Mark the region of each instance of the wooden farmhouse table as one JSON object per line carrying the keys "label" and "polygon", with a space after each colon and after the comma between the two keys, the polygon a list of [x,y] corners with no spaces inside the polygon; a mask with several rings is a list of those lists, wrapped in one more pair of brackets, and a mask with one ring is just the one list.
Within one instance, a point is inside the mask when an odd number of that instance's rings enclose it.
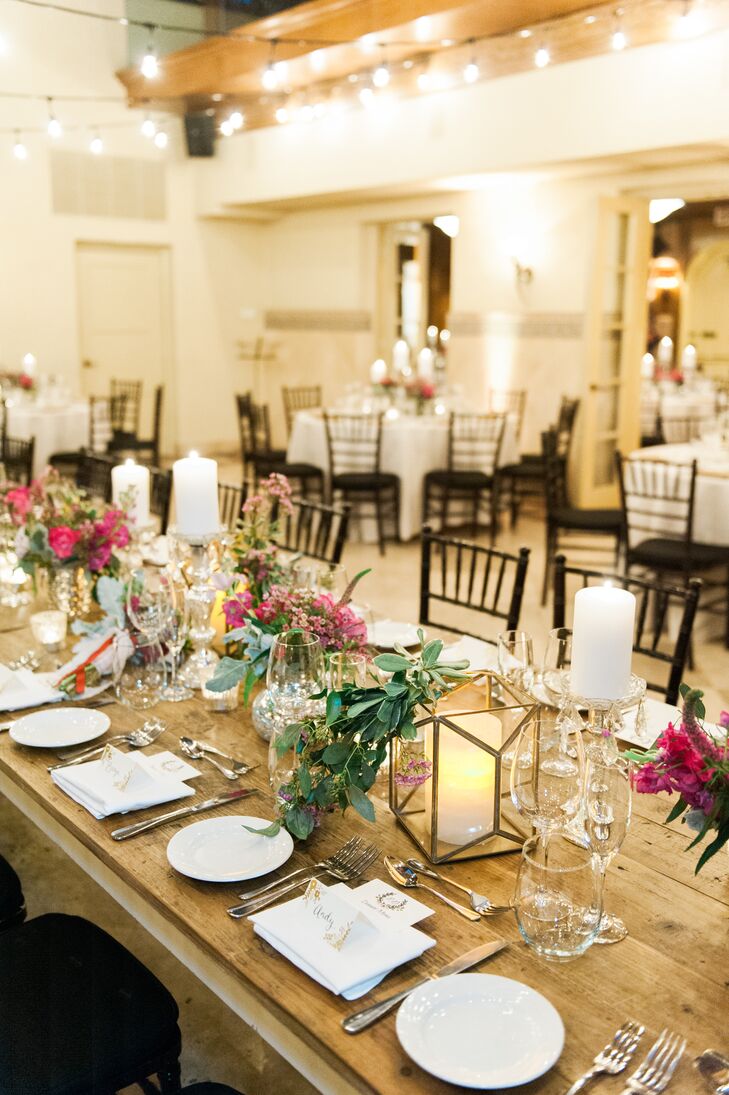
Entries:
{"label": "wooden farmhouse table", "polygon": [[[302,973],[257,936],[248,920],[234,921],[225,913],[245,884],[202,884],[176,874],[165,857],[168,840],[189,818],[117,844],[108,834],[126,822],[151,816],[169,806],[98,821],[53,784],[46,768],[56,754],[18,746],[4,733],[0,735],[0,791],[230,1007],[322,1092],[338,1095],[433,1095],[460,1090],[425,1073],[399,1048],[393,1014],[358,1036],[345,1035],[339,1023],[346,1015],[397,990],[481,942],[504,937],[511,944],[479,969],[525,982],[543,993],[560,1012],[567,1030],[563,1054],[554,1068],[540,1079],[520,1089],[526,1094],[562,1095],[626,1017],[636,1018],[648,1027],[637,1060],[665,1026],[686,1036],[689,1045],[668,1094],[696,1095],[705,1090],[691,1062],[707,1046],[729,1052],[729,852],[723,851],[695,878],[695,855],[684,852],[690,834],[677,823],[666,827],[667,797],[635,796],[632,825],[622,852],[608,871],[606,906],[625,919],[631,935],[616,946],[593,946],[584,957],[566,964],[547,963],[534,955],[523,942],[510,913],[472,925],[422,891],[418,898],[434,906],[436,914],[421,925],[438,943],[416,961],[395,971],[372,993],[353,1004],[336,997]],[[181,733],[199,737],[260,767],[239,783],[260,789],[256,797],[209,813],[272,816],[272,797],[267,784],[266,747],[253,730],[247,709],[224,715],[210,714],[198,698],[179,704],[161,704],[154,710],[170,727],[153,749],[178,749]],[[368,824],[352,811],[326,818],[307,845],[298,846],[283,871],[322,859],[354,833],[375,841],[384,853],[405,857],[419,853],[388,810],[383,787],[376,802],[376,823]],[[519,855],[507,854],[442,868],[501,905],[512,897]],[[195,785],[198,801],[230,788],[230,784],[203,761]],[[6,662],[32,646],[28,630],[0,633],[0,661]],[[144,716],[116,703],[107,707],[113,733],[140,726]],[[622,1092],[624,1076],[595,1081],[603,1095]],[[363,877],[387,877],[381,862]]]}

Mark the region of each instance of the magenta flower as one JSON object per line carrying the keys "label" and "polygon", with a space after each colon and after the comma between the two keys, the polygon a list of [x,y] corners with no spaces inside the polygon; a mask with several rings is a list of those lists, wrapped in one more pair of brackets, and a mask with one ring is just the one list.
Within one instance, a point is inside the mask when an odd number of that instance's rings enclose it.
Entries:
{"label": "magenta flower", "polygon": [[81,531],[62,525],[50,529],[48,534],[49,544],[56,556],[61,560],[65,560],[71,557],[78,542],[81,537]]}

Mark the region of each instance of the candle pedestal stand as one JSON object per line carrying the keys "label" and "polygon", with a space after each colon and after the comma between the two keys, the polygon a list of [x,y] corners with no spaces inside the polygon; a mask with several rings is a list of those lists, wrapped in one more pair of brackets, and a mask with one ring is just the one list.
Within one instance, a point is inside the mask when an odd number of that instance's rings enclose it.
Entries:
{"label": "candle pedestal stand", "polygon": [[156,537],[156,526],[152,523],[141,525],[131,522],[129,526],[130,536],[130,541],[127,553],[129,569],[134,569],[144,566],[145,558],[149,556],[151,546]]}
{"label": "candle pedestal stand", "polygon": [[[189,607],[190,623],[189,637],[195,650],[178,673],[178,680],[188,688],[201,689],[201,671],[213,666],[219,659],[211,645],[216,635],[215,627],[211,623],[211,615],[216,593],[210,582],[213,571],[209,555],[209,547],[219,539],[224,530],[222,528],[213,533],[201,536],[193,536],[182,533],[175,529],[169,529],[168,534],[173,538],[179,563],[190,578],[191,583],[186,593],[186,600]],[[184,553],[187,557],[186,563],[179,557]]]}

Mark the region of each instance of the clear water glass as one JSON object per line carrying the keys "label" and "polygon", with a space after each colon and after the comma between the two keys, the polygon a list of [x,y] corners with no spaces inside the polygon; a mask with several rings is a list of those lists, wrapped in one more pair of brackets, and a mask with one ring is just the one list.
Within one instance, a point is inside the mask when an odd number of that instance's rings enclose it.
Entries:
{"label": "clear water glass", "polygon": [[[597,757],[589,757],[586,766],[584,800],[585,810],[584,822],[590,848],[599,860],[603,885],[607,868],[622,846],[630,824],[632,808],[632,794],[629,763],[619,756],[611,761]],[[628,930],[621,918],[604,912],[596,941],[602,943],[616,942],[628,935]]]}
{"label": "clear water glass", "polygon": [[112,671],[115,695],[119,702],[138,711],[149,710],[157,704],[163,684],[163,677],[160,670],[159,649],[156,642],[149,644],[139,632],[120,632],[114,639],[112,655]]}
{"label": "clear water glass", "polygon": [[364,653],[344,651],[331,654],[329,658],[329,686],[331,690],[339,691],[346,685],[353,685],[360,689],[366,687],[368,662],[368,657]]}
{"label": "clear water glass", "polygon": [[186,584],[172,570],[168,570],[163,576],[162,590],[164,595],[165,611],[165,618],[162,632],[160,637],[170,655],[171,665],[171,677],[162,690],[161,698],[168,702],[180,702],[191,698],[194,692],[177,678],[178,660],[189,634],[190,626],[189,602],[186,596]]}
{"label": "clear water glass", "polygon": [[580,810],[583,794],[585,763],[581,732],[578,728],[552,711],[541,708],[536,718],[527,723],[521,732],[514,747],[510,775],[510,789],[512,801],[520,815],[530,820],[538,831],[545,833],[563,828]]}
{"label": "clear water glass", "polygon": [[347,571],[342,563],[336,563],[320,562],[319,567],[319,572],[316,591],[330,595],[336,603],[343,597],[348,585]]}
{"label": "clear water glass", "polygon": [[601,875],[598,861],[590,850],[573,843],[561,834],[551,834],[546,840],[538,836],[533,837],[524,844],[516,883],[515,902],[517,925],[526,942],[540,957],[557,962],[571,961],[584,953],[596,939],[601,916]]}
{"label": "clear water glass", "polygon": [[572,630],[568,628],[555,628],[549,631],[543,664],[542,681],[546,694],[550,701],[556,705],[560,705],[565,697],[565,671],[570,670],[572,655]]}
{"label": "clear water glass", "polygon": [[525,692],[530,693],[534,682],[534,663],[532,638],[527,632],[519,630],[509,630],[499,634],[497,640],[497,654],[499,670],[502,676],[518,688]]}
{"label": "clear water glass", "polygon": [[277,744],[288,725],[319,713],[324,708],[325,700],[318,695],[326,688],[326,669],[324,651],[318,639],[313,633],[297,629],[284,632],[275,638],[270,650],[267,674],[267,683],[275,718],[275,726],[269,746],[269,779],[275,791],[289,779],[297,762],[293,750],[280,755]]}

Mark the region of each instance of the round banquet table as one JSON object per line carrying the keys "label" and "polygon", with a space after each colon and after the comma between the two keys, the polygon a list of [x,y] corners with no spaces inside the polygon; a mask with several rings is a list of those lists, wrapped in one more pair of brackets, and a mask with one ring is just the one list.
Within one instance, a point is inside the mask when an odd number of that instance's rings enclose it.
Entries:
{"label": "round banquet table", "polygon": [[729,547],[729,451],[699,442],[692,443],[656,445],[631,452],[631,458],[686,464],[697,461],[697,473],[694,509],[693,536],[695,542]]}
{"label": "round banquet table", "polygon": [[716,417],[717,409],[717,398],[713,383],[706,381],[701,381],[693,385],[675,386],[665,389],[654,383],[644,386],[641,396],[641,427],[644,434],[652,435],[656,430],[656,421],[660,414],[663,435],[668,442],[679,442],[685,438],[685,423],[691,421],[699,423],[709,422]]}
{"label": "round banquet table", "polygon": [[27,440],[35,437],[33,473],[37,476],[44,470],[52,453],[78,449],[89,444],[89,405],[85,401],[58,406],[51,406],[36,402],[8,402],[7,404],[7,432],[10,437]]}
{"label": "round banquet table", "polygon": [[[396,419],[383,421],[381,471],[399,475],[401,483],[401,497],[399,531],[400,540],[407,541],[418,534],[422,523],[422,497],[423,481],[427,472],[447,467],[448,435],[448,416],[424,415],[402,415]],[[310,411],[301,411],[295,416],[287,456],[288,461],[294,463],[307,462],[327,470],[329,464],[325,424],[320,414]],[[506,421],[499,460],[500,468],[519,461],[516,416],[508,415]],[[376,539],[373,522],[371,538],[369,528],[363,531],[366,539]]]}

